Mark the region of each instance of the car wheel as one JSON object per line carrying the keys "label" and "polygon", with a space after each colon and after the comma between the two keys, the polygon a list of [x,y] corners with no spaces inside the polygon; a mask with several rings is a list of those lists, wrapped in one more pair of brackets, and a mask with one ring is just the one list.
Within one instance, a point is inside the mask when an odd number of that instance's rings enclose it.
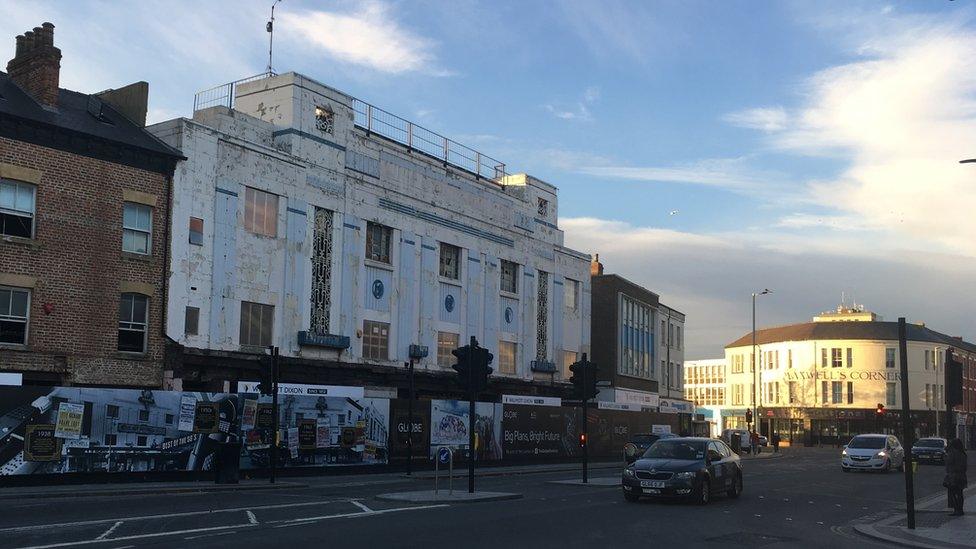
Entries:
{"label": "car wheel", "polygon": [[625,500],[628,502],[635,502],[639,501],[640,497],[638,494],[624,493]]}
{"label": "car wheel", "polygon": [[710,493],[710,484],[708,480],[703,479],[700,484],[698,493],[696,496],[696,503],[700,505],[706,505],[709,503],[711,494]]}
{"label": "car wheel", "polygon": [[743,488],[742,475],[738,474],[733,482],[732,486],[727,492],[727,496],[731,498],[737,498],[741,495]]}

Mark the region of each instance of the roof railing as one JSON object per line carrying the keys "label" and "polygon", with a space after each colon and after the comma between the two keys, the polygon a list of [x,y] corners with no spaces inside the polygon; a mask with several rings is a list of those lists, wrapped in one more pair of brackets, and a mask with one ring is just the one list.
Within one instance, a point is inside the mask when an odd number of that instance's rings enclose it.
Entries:
{"label": "roof railing", "polygon": [[429,155],[446,163],[491,180],[499,181],[507,175],[504,163],[432,131],[363,101],[353,98],[354,121],[356,126],[404,145],[410,149]]}
{"label": "roof railing", "polygon": [[236,86],[241,84],[278,75],[273,72],[268,71],[232,82],[224,84],[195,93],[193,112],[207,108],[217,106],[224,106],[228,108],[234,108]]}

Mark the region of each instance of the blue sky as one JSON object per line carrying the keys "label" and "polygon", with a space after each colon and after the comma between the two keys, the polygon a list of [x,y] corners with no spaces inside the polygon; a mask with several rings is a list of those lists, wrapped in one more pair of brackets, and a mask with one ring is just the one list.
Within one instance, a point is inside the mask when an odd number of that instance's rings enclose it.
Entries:
{"label": "blue sky", "polygon": [[[796,322],[838,305],[842,291],[890,319],[904,316],[950,334],[976,339],[972,316],[976,303],[976,168],[956,164],[957,159],[976,156],[976,32],[973,9],[964,2],[642,2],[311,1],[285,0],[277,6],[275,70],[301,72],[446,135],[560,187],[560,219],[569,245],[601,256],[607,268],[659,292],[667,303],[687,313],[689,358],[717,356],[723,345],[749,330],[749,293],[767,286],[777,291],[761,304],[760,325]],[[62,86],[94,92],[138,80],[150,81],[151,121],[190,115],[194,91],[263,71],[267,61],[266,21],[271,2],[0,2],[0,53],[12,56],[15,35],[48,19],[56,25],[55,41],[63,50]]]}

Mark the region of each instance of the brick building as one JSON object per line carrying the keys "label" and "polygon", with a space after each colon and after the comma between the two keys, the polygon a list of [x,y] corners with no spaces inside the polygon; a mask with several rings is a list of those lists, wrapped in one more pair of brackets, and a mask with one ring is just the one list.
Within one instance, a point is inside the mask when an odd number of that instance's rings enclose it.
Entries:
{"label": "brick building", "polygon": [[0,77],[0,371],[23,373],[24,383],[82,384],[157,387],[163,383],[164,275],[168,248],[167,227],[170,182],[179,154],[144,131],[149,86],[144,82],[91,95],[58,88],[61,52],[53,45],[53,25],[46,23],[16,38],[16,54]]}

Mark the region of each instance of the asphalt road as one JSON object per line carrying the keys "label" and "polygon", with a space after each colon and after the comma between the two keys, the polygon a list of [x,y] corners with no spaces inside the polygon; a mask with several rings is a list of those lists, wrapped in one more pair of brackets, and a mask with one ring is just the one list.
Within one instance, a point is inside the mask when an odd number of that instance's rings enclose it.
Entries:
{"label": "asphalt road", "polygon": [[[842,473],[838,449],[799,449],[780,458],[746,462],[743,496],[737,500],[718,498],[705,507],[676,502],[625,502],[618,486],[578,486],[554,484],[549,481],[575,478],[569,472],[478,478],[479,489],[524,493],[521,500],[469,504],[417,505],[378,501],[375,494],[428,488],[432,482],[387,475],[311,479],[309,488],[273,491],[16,500],[0,500],[0,547],[233,547],[270,547],[316,545],[334,547],[499,547],[613,547],[668,543],[689,547],[881,547],[854,534],[851,525],[859,521],[872,522],[904,508],[904,477],[898,473]],[[920,466],[915,491],[919,499],[941,492],[942,467]],[[617,476],[609,470],[594,472],[591,477]],[[465,482],[460,478],[455,485],[463,490]]]}

